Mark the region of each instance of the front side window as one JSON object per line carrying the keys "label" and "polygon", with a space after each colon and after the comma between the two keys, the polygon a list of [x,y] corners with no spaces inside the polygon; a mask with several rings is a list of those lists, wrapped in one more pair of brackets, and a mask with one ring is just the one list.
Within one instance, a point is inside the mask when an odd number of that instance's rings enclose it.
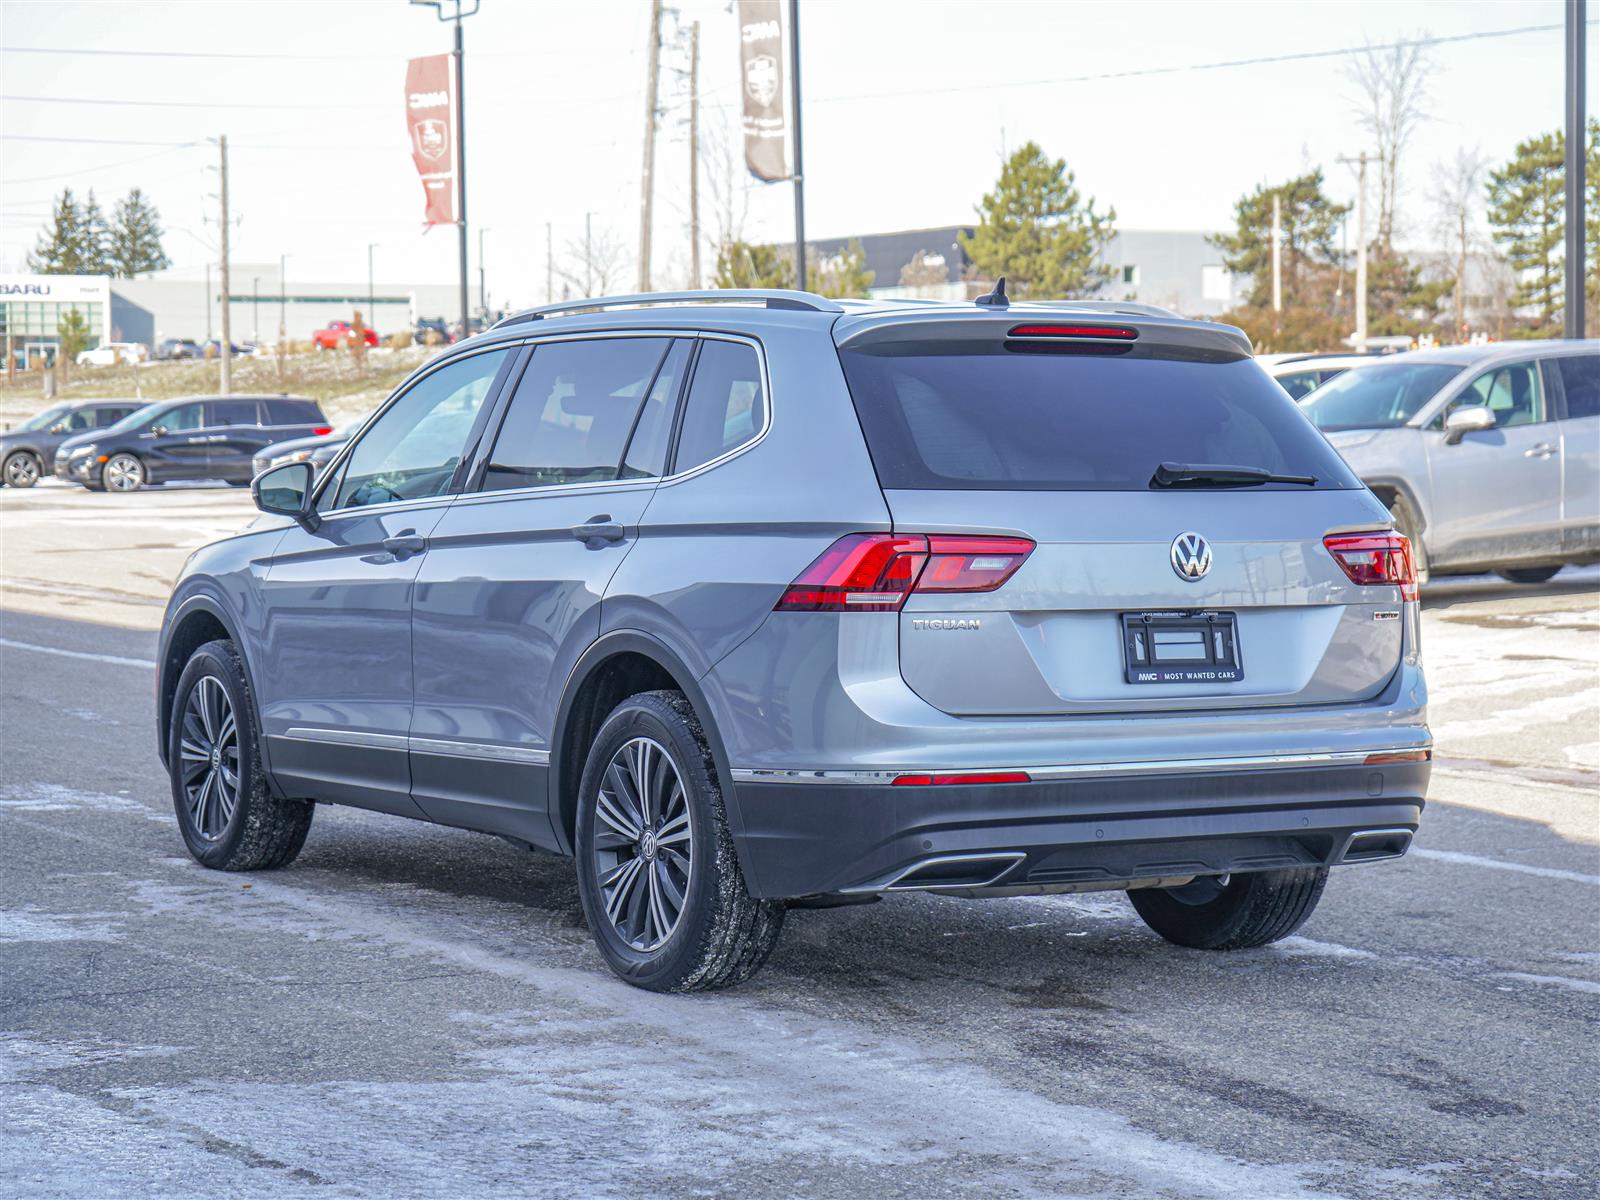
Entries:
{"label": "front side window", "polygon": [[1538,423],[1545,420],[1545,407],[1538,363],[1530,361],[1506,365],[1490,370],[1474,379],[1441,415],[1441,420],[1457,408],[1485,405],[1494,414],[1496,427],[1501,428]]}
{"label": "front side window", "polygon": [[685,406],[673,471],[682,472],[708,462],[754,438],[767,425],[766,407],[758,355],[749,344],[709,339],[702,343]]}
{"label": "front side window", "polygon": [[1567,419],[1600,416],[1600,354],[1560,356],[1553,360],[1562,382],[1565,394]]}
{"label": "front side window", "polygon": [[30,432],[49,428],[61,420],[69,410],[69,405],[58,405],[47,409],[17,427],[19,432]]}
{"label": "front side window", "polygon": [[168,434],[202,428],[203,422],[203,405],[197,403],[176,407],[156,416],[149,424],[150,431],[162,430]]}
{"label": "front side window", "polygon": [[66,423],[69,431],[75,432],[94,428],[94,413],[89,410],[79,410],[72,413],[68,418]]}
{"label": "front side window", "polygon": [[448,490],[480,409],[509,351],[504,349],[461,358],[426,375],[399,397],[365,432],[352,451],[338,484],[334,508],[356,507],[439,496]]}
{"label": "front side window", "polygon": [[483,489],[495,490],[616,480],[635,420],[668,349],[670,338],[590,339],[547,343],[537,346],[508,407],[484,476]]}

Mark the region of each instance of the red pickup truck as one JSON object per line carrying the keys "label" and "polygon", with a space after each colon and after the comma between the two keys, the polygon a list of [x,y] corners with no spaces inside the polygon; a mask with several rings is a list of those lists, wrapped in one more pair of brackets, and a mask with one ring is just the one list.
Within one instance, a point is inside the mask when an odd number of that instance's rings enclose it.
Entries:
{"label": "red pickup truck", "polygon": [[[324,328],[316,330],[312,336],[316,350],[335,349],[354,340],[357,335],[355,329],[347,322],[340,320],[333,320]],[[379,340],[377,333],[372,328],[365,328],[361,333],[367,347],[377,347]]]}

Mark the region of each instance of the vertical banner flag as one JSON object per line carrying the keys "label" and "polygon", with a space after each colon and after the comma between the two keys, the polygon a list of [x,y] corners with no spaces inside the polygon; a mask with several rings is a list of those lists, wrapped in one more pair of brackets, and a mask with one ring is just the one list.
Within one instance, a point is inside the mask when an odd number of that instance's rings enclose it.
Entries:
{"label": "vertical banner flag", "polygon": [[738,8],[741,48],[741,74],[743,93],[743,131],[747,166],[752,175],[764,181],[778,181],[793,178],[793,159],[788,116],[789,103],[787,37],[784,0],[739,0]]}
{"label": "vertical banner flag", "polygon": [[451,55],[440,54],[409,59],[406,76],[406,102],[408,131],[413,159],[425,191],[425,225],[455,225],[456,158]]}

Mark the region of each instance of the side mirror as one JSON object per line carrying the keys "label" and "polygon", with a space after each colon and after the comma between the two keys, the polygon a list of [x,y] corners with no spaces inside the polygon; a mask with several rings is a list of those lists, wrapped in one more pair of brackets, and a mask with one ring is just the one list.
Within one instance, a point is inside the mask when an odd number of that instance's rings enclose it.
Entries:
{"label": "side mirror", "polygon": [[1486,406],[1476,405],[1454,409],[1446,418],[1444,425],[1446,445],[1458,445],[1467,433],[1485,431],[1494,427],[1496,422],[1493,412]]}
{"label": "side mirror", "polygon": [[312,504],[314,472],[309,462],[295,462],[264,471],[252,481],[252,494],[257,507],[263,512],[291,517],[308,530],[314,530],[320,522]]}

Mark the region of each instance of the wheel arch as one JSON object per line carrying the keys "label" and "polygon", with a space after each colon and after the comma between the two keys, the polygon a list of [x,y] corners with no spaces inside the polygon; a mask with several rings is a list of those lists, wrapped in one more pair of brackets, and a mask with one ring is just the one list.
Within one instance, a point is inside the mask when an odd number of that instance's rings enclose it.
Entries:
{"label": "wheel arch", "polygon": [[[199,593],[190,596],[169,612],[162,634],[157,663],[158,751],[163,765],[168,765],[168,742],[177,682],[194,651],[207,642],[221,638],[232,641],[237,648],[253,698],[256,691],[245,642],[238,634],[236,623],[223,605],[208,594]],[[262,739],[261,756],[269,781],[272,774],[265,760],[265,739]]]}
{"label": "wheel arch", "polygon": [[[678,690],[685,695],[704,731],[725,800],[732,800],[732,780],[728,759],[706,695],[681,656],[660,639],[642,632],[625,630],[604,634],[579,657],[566,682],[553,726],[548,782],[549,813],[560,853],[574,854],[578,788],[588,748],[603,721],[617,703],[638,692],[659,689]],[[730,819],[736,806],[728,804]]]}
{"label": "wheel arch", "polygon": [[1361,480],[1387,508],[1391,508],[1396,499],[1404,499],[1416,518],[1419,527],[1418,532],[1424,534],[1428,527],[1428,514],[1422,505],[1415,489],[1407,480],[1397,476],[1375,476],[1369,478],[1365,477]]}

